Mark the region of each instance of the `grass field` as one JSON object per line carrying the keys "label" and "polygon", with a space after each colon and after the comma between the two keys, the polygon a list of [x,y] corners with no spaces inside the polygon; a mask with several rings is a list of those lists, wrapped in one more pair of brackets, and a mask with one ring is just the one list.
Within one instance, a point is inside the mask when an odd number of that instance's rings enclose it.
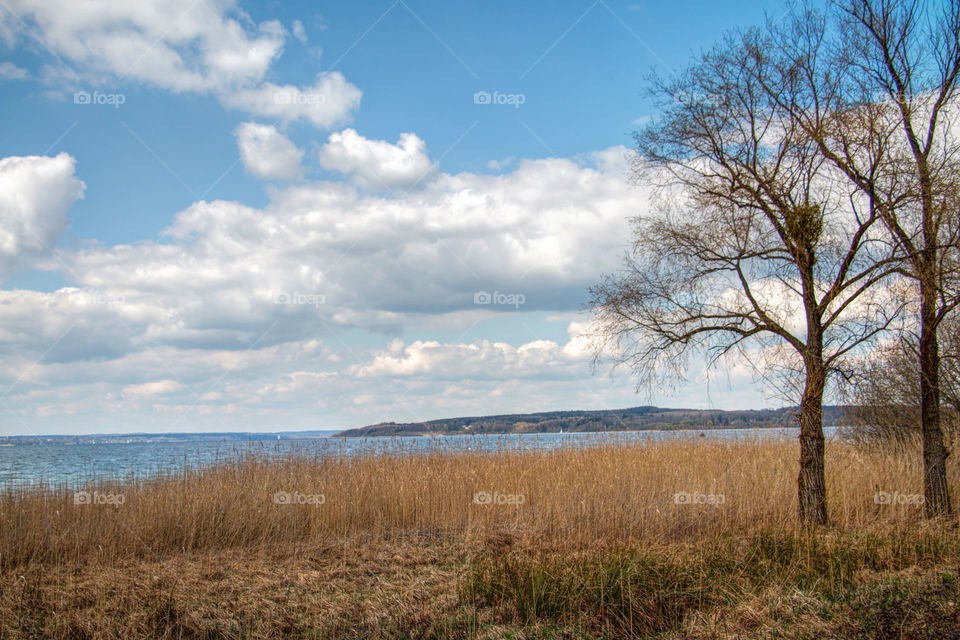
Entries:
{"label": "grass field", "polygon": [[[277,462],[253,458],[140,483],[86,487],[86,495],[59,489],[0,494],[0,638],[350,638],[373,637],[444,638],[773,638],[960,638],[960,538],[952,522],[923,522],[919,454],[870,451],[832,442],[826,451],[831,526],[818,532],[797,530],[795,514],[796,444],[695,440],[646,445],[621,443],[546,452],[455,452],[316,459],[298,455]],[[952,457],[949,477],[954,487],[960,474]]]}

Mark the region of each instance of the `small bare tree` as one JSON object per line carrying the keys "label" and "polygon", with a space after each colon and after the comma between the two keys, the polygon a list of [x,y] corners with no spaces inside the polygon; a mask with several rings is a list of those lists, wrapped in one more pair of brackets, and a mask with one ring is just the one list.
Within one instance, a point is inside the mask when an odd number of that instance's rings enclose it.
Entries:
{"label": "small bare tree", "polygon": [[607,276],[591,290],[597,354],[614,353],[618,363],[629,366],[643,387],[683,376],[691,353],[706,351],[714,358],[736,351],[752,360],[772,354],[803,373],[800,406],[800,467],[798,481],[798,515],[803,524],[824,524],[827,520],[822,404],[828,377],[849,355],[886,328],[898,310],[887,307],[878,284],[891,274],[891,254],[875,207],[832,172],[809,135],[783,115],[776,96],[757,83],[762,74],[752,67],[766,63],[754,54],[767,46],[766,35],[757,30],[726,39],[681,75],[668,80],[654,78],[652,94],[660,100],[662,117],[637,134],[636,178],[656,186],[657,198],[653,213],[635,219],[632,247],[620,272]]}
{"label": "small bare tree", "polygon": [[[896,340],[878,347],[866,357],[864,363],[849,380],[844,390],[853,406],[848,410],[850,422],[849,438],[858,443],[871,446],[900,447],[911,445],[922,435],[922,423],[920,405],[919,337],[913,333],[907,333]],[[960,426],[960,317],[952,316],[940,327],[941,356],[940,394],[945,436],[949,440],[957,437]]]}

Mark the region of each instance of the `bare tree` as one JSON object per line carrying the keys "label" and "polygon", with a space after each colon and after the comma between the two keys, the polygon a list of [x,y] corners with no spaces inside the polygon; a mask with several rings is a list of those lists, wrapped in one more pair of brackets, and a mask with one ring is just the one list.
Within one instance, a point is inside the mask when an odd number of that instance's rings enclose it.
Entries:
{"label": "bare tree", "polygon": [[956,284],[958,260],[958,194],[960,190],[959,146],[956,134],[957,92],[960,75],[960,3],[916,0],[835,0],[827,17],[810,10],[794,14],[779,26],[767,28],[773,34],[765,49],[755,51],[757,82],[786,116],[813,139],[823,157],[869,198],[903,258],[902,275],[918,282],[915,305],[920,327],[917,348],[926,514],[931,517],[951,512],[945,465],[947,454],[941,426],[939,326],[960,301]]}
{"label": "bare tree", "polygon": [[632,248],[619,272],[608,276],[591,290],[597,354],[613,353],[618,363],[630,367],[643,387],[683,376],[690,353],[705,351],[714,359],[735,351],[755,361],[776,361],[801,372],[798,514],[803,524],[823,524],[827,520],[822,403],[829,374],[841,366],[845,358],[886,328],[899,309],[890,309],[878,284],[890,275],[894,264],[876,206],[831,169],[808,133],[784,116],[777,93],[757,81],[766,75],[753,67],[767,63],[754,54],[768,46],[766,34],[755,30],[727,38],[678,77],[654,80],[652,94],[660,99],[662,117],[637,134],[636,179],[655,184],[657,196],[653,213],[635,219]]}
{"label": "bare tree", "polygon": [[[855,442],[871,446],[896,447],[910,446],[923,434],[920,406],[919,336],[909,332],[896,340],[879,347],[865,357],[865,361],[845,387],[845,394],[853,404],[849,411],[850,427],[848,437]],[[960,317],[952,316],[939,328],[941,353],[940,394],[945,436],[949,439],[956,439],[960,425]]]}

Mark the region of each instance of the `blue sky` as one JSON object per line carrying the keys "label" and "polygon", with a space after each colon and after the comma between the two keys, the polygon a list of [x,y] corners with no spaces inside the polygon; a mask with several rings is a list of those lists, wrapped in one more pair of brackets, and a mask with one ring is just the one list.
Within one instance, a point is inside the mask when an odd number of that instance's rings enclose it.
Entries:
{"label": "blue sky", "polygon": [[[628,376],[591,372],[589,348],[583,341],[585,288],[613,267],[628,238],[627,216],[642,215],[649,202],[645,189],[628,185],[626,156],[634,128],[655,114],[643,93],[649,71],[671,74],[732,27],[754,24],[785,9],[782,3],[631,2],[309,2],[6,0],[0,7],[0,188],[0,211],[7,237],[0,242],[1,434],[333,428],[466,414],[658,404],[735,408],[771,405],[741,365],[707,374],[695,362],[687,386],[638,397]],[[474,298],[483,291],[501,294],[487,305]],[[478,91],[500,104],[477,104]]]}

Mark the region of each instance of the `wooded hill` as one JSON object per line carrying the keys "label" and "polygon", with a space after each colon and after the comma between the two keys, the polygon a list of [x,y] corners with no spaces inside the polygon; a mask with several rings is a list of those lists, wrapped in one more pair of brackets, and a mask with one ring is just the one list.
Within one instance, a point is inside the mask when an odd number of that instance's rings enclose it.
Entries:
{"label": "wooded hill", "polygon": [[[796,408],[786,408],[771,410],[739,410],[731,411],[659,408],[654,406],[642,406],[624,409],[591,411],[558,411],[517,414],[452,418],[410,423],[387,422],[343,431],[336,436],[343,437],[487,434],[616,431],[671,429],[759,428],[796,426]],[[834,426],[842,423],[845,406],[824,406],[824,426]]]}

